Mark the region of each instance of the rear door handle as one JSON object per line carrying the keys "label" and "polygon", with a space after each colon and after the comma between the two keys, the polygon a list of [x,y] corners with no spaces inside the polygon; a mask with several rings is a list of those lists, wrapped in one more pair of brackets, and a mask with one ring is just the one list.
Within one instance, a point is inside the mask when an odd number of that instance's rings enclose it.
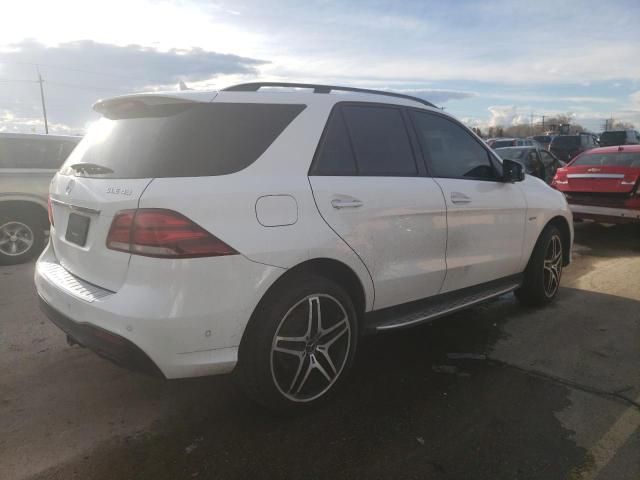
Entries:
{"label": "rear door handle", "polygon": [[359,200],[355,199],[346,200],[342,199],[333,199],[331,202],[332,207],[336,209],[349,208],[357,208],[362,206],[363,202]]}
{"label": "rear door handle", "polygon": [[455,204],[464,204],[472,202],[471,198],[464,194],[459,192],[452,192],[451,195],[451,201]]}

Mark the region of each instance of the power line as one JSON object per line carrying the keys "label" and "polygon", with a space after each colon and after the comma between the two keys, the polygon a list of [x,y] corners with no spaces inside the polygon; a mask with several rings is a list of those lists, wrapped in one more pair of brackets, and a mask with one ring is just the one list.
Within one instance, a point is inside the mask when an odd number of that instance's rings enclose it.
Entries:
{"label": "power line", "polygon": [[123,90],[119,88],[112,88],[87,85],[71,84],[64,82],[48,81],[49,84],[54,85],[75,88],[91,90],[96,90],[112,92],[119,92]]}
{"label": "power line", "polygon": [[67,67],[56,65],[40,63],[26,62],[7,62],[3,61],[2,63],[12,65],[24,65],[39,66],[44,67],[78,72],[91,74],[96,75],[108,76],[116,78],[120,78],[139,81],[147,81],[147,79],[143,79],[138,77],[102,72],[88,70],[71,67]]}
{"label": "power line", "polygon": [[34,80],[18,79],[0,79],[0,83],[36,83],[38,82]]}

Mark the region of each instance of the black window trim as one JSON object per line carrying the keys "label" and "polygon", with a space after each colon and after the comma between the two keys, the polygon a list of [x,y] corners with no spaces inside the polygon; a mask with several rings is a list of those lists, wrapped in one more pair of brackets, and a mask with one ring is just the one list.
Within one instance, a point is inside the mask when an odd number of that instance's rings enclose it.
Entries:
{"label": "black window trim", "polygon": [[[341,101],[334,104],[328,116],[324,126],[323,131],[319,140],[308,172],[308,176],[329,176],[375,178],[379,177],[402,178],[429,177],[429,175],[419,160],[419,156],[416,150],[416,143],[418,139],[413,137],[411,130],[412,126],[407,123],[408,119],[405,113],[406,107],[402,105],[374,102],[350,101]],[[380,107],[394,109],[400,113],[408,140],[416,169],[416,173],[412,175],[406,174],[381,173],[377,174],[361,174],[353,143],[351,132],[342,108],[343,106],[376,107]],[[354,161],[356,170],[354,175],[339,173],[325,173],[319,172],[318,163],[326,138],[329,125],[334,115],[341,115],[347,134],[351,151]]]}
{"label": "black window trim", "polygon": [[[493,179],[480,177],[448,176],[439,176],[433,175],[428,153],[423,142],[418,134],[416,125],[412,115],[409,115],[413,128],[417,138],[425,165],[430,176],[434,178],[441,178],[491,182],[502,183],[501,166],[501,162],[496,158],[496,154],[482,141],[480,141],[470,129],[457,120],[449,116],[430,110],[411,107],[405,107],[410,114],[414,112],[430,114],[449,121],[454,124],[469,132],[474,141],[484,149],[488,156],[489,162],[497,177]],[[495,165],[497,164],[501,167],[499,168]]]}

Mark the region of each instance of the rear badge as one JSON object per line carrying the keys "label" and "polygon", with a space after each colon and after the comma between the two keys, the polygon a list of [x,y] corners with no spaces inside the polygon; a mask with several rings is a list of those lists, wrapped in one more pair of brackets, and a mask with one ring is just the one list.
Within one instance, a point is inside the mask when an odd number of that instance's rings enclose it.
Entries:
{"label": "rear badge", "polygon": [[132,195],[133,191],[129,188],[124,188],[113,186],[108,186],[106,192],[108,194],[123,195],[128,196]]}
{"label": "rear badge", "polygon": [[70,194],[74,187],[76,182],[74,181],[76,180],[72,179],[67,183],[65,190],[65,192],[68,196]]}

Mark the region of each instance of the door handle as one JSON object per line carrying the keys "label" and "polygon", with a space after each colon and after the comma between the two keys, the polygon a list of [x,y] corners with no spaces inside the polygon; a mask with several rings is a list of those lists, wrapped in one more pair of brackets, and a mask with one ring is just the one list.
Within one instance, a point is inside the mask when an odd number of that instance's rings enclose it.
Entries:
{"label": "door handle", "polygon": [[338,199],[333,199],[331,202],[332,207],[336,209],[349,208],[357,208],[362,206],[363,202],[359,200],[355,199],[348,200]]}
{"label": "door handle", "polygon": [[464,204],[472,202],[471,198],[464,194],[459,192],[452,192],[451,195],[451,201],[455,204]]}

